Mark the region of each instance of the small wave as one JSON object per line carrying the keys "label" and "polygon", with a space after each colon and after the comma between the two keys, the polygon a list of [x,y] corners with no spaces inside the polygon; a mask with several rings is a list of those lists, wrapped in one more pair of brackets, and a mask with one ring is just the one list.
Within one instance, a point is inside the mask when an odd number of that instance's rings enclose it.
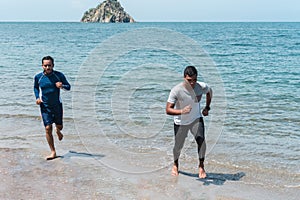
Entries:
{"label": "small wave", "polygon": [[[30,119],[41,120],[41,116],[40,115],[36,115],[20,114],[0,114],[0,118],[8,118],[6,119],[10,118],[23,119]],[[64,120],[67,121],[71,121],[74,119],[71,117],[64,117]]]}
{"label": "small wave", "polygon": [[284,34],[276,34],[271,37],[278,38],[290,38],[290,35]]}
{"label": "small wave", "polygon": [[2,107],[14,106],[15,107],[19,106],[22,107],[27,107],[32,106],[31,102],[30,104],[26,104],[18,102],[6,102],[8,103],[4,103],[0,105]]}
{"label": "small wave", "polygon": [[237,52],[227,53],[223,52],[225,53],[215,53],[209,54],[213,57],[231,57],[238,56],[249,55],[249,53],[247,52]]}
{"label": "small wave", "polygon": [[284,187],[289,188],[300,188],[300,185],[284,185]]}
{"label": "small wave", "polygon": [[22,137],[16,136],[10,136],[12,137],[8,137],[0,138],[0,140],[23,140],[23,141],[27,139]]}
{"label": "small wave", "polygon": [[0,114],[0,118],[22,118],[20,119],[25,118],[34,119],[38,119],[41,117],[39,116],[34,115],[20,114]]}
{"label": "small wave", "polygon": [[230,45],[234,46],[247,47],[254,47],[257,45],[252,44],[248,44],[238,43],[234,43]]}
{"label": "small wave", "polygon": [[288,56],[291,57],[299,57],[300,55],[300,53],[289,53]]}

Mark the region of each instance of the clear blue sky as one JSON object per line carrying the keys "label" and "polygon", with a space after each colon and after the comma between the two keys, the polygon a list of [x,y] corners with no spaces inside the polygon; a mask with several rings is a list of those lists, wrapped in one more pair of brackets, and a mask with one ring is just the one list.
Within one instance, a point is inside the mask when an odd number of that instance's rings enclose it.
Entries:
{"label": "clear blue sky", "polygon": [[[136,20],[141,22],[174,21],[258,21],[296,21],[300,22],[300,0],[119,0],[121,4],[130,15]],[[97,6],[103,0],[0,0],[0,21],[70,21],[79,22],[84,12],[90,8]]]}

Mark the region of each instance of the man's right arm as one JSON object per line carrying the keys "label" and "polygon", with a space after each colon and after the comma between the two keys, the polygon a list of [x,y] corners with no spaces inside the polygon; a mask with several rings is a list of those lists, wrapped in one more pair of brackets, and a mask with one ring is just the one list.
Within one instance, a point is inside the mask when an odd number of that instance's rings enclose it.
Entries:
{"label": "man's right arm", "polygon": [[177,115],[188,114],[191,110],[191,105],[189,105],[185,107],[182,109],[175,109],[175,104],[178,99],[177,96],[178,96],[175,91],[173,87],[169,95],[169,97],[167,101],[166,110],[166,114],[171,115]]}
{"label": "man's right arm", "polygon": [[191,106],[189,105],[185,107],[182,109],[176,109],[174,108],[175,106],[176,105],[169,102],[167,102],[166,109],[166,113],[169,115],[177,115],[188,114],[191,110]]}
{"label": "man's right arm", "polygon": [[36,76],[34,79],[34,92],[36,100],[36,104],[38,104],[38,105],[42,102],[40,98],[40,93],[38,79]]}

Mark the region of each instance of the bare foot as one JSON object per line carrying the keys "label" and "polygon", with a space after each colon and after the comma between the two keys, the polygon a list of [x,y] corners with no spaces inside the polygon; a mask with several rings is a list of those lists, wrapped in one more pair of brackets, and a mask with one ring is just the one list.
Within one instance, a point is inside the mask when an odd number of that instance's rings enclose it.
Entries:
{"label": "bare foot", "polygon": [[51,160],[57,158],[56,153],[57,152],[52,152],[47,158],[46,156],[46,160]]}
{"label": "bare foot", "polygon": [[178,176],[179,175],[178,171],[178,167],[174,164],[172,168],[172,170],[171,175],[174,176]]}
{"label": "bare foot", "polygon": [[63,135],[59,129],[57,128],[56,127],[56,132],[59,140],[60,142],[63,138]]}
{"label": "bare foot", "polygon": [[204,167],[199,167],[199,178],[202,179],[206,178],[206,173],[204,169]]}

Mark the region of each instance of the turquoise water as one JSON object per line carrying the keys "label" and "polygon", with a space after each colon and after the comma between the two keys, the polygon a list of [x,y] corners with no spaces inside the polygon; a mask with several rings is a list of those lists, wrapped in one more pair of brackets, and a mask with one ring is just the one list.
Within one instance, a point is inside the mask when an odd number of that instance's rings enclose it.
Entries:
{"label": "turquoise water", "polygon": [[[248,168],[254,167],[259,171],[270,170],[275,175],[277,169],[283,170],[282,176],[290,178],[292,186],[299,185],[300,125],[300,23],[150,23],[114,24],[56,23],[0,23],[0,82],[1,86],[0,101],[1,138],[11,137],[10,142],[14,143],[14,136],[26,137],[30,128],[24,121],[36,120],[39,115],[39,111],[35,104],[33,92],[33,76],[40,71],[41,58],[47,54],[55,58],[55,68],[65,73],[72,86],[76,85],[78,77],[83,76],[80,70],[84,64],[93,54],[93,50],[104,42],[127,32],[149,28],[161,30],[163,41],[159,44],[164,46],[164,40],[173,40],[175,48],[179,41],[164,34],[167,29],[189,38],[199,44],[215,63],[216,70],[222,81],[225,93],[222,98],[226,100],[226,107],[222,130],[216,144],[209,154],[208,159],[227,165]],[[73,92],[63,92],[62,96],[65,110],[65,121],[72,123],[76,118],[92,132],[99,128],[86,119],[92,115],[103,131],[110,134],[109,141],[136,153],[156,149],[168,152],[170,159],[173,137],[172,118],[164,115],[164,108],[170,88],[181,81],[182,71],[189,62],[181,55],[159,49],[135,49],[131,46],[131,51],[117,57],[112,57],[110,64],[104,69],[95,63],[89,68],[100,69],[97,83],[89,82],[92,76],[87,73],[83,84],[87,90],[79,90],[75,86]],[[118,94],[117,88],[131,81],[135,91],[126,91],[130,96],[123,99]],[[163,120],[163,126],[151,134],[150,124],[157,119]],[[124,48],[127,38],[124,38],[124,45],[121,39],[106,52],[113,52]],[[74,100],[93,107],[82,107],[82,111],[74,113]],[[200,72],[199,80],[208,81],[214,90],[214,81]],[[88,89],[95,95],[92,103],[83,98]],[[214,117],[218,115],[212,104],[212,116],[205,119],[208,126]],[[7,135],[6,130],[14,129],[21,122],[22,131],[16,128],[15,135]],[[114,106],[121,106],[124,102],[128,103],[128,110],[114,110]],[[139,127],[147,127],[137,131],[131,130],[129,120]],[[185,154],[194,157],[195,148],[186,150]],[[0,146],[7,146],[7,140],[0,140]],[[89,147],[90,141],[82,141]],[[6,123],[12,119],[16,124]],[[152,114],[160,117],[151,119]],[[79,96],[83,99],[73,99]],[[131,138],[137,138],[134,143]]]}

